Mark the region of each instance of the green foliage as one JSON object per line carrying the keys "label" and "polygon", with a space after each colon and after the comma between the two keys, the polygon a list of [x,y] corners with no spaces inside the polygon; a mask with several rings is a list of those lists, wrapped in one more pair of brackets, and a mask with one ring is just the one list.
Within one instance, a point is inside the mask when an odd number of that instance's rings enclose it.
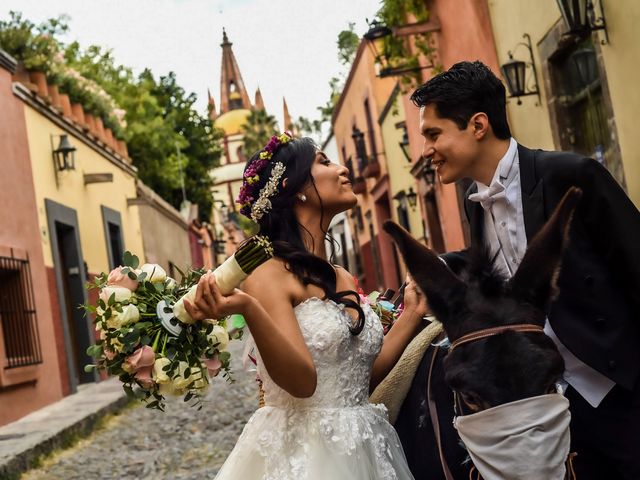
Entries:
{"label": "green foliage", "polygon": [[[419,66],[419,56],[424,55],[433,63],[434,50],[430,45],[430,33],[412,35],[417,52],[413,53],[409,47],[408,37],[397,37],[390,35],[384,38],[382,54],[388,63],[388,68],[402,68],[411,69]],[[407,24],[407,15],[412,14],[418,22],[426,21],[429,17],[429,12],[423,0],[383,0],[382,5],[376,16],[389,28]],[[415,86],[420,82],[420,73],[417,71],[412,73],[406,73],[400,79],[406,90]]]}
{"label": "green foliage", "polygon": [[277,127],[277,122],[274,116],[270,115],[263,109],[252,108],[250,113],[247,118],[246,122],[241,128],[243,136],[243,150],[248,157],[264,147],[272,136],[278,134]]}
{"label": "green foliage", "polygon": [[213,183],[208,172],[220,163],[222,133],[213,127],[208,116],[199,114],[194,108],[197,97],[180,87],[173,72],[157,80],[148,69],[135,78],[131,69],[117,63],[111,50],[93,45],[83,49],[76,41],[64,46],[56,37],[68,30],[67,17],[62,16],[37,25],[23,19],[20,13],[11,12],[9,20],[0,22],[0,46],[28,68],[46,73],[49,81],[59,84],[61,92],[68,94],[72,102],[81,104],[87,113],[102,118],[104,125],[112,130],[115,137],[126,141],[130,155],[142,181],[175,207],[180,208],[182,197],[181,176],[184,180],[186,197],[192,202],[198,204],[200,220],[208,222],[212,206],[211,190]]}
{"label": "green foliage", "polygon": [[343,65],[350,65],[353,61],[359,45],[360,39],[354,31],[355,23],[350,22],[347,30],[344,30],[339,33],[337,42],[338,50],[338,58]]}
{"label": "green foliage", "polygon": [[0,20],[0,47],[25,65],[27,69],[50,74],[53,67],[54,59],[60,48],[60,44],[55,37],[60,34],[65,33],[68,29],[67,23],[68,17],[64,16],[50,19],[38,25],[22,18],[22,14],[14,11],[9,11],[9,20]]}

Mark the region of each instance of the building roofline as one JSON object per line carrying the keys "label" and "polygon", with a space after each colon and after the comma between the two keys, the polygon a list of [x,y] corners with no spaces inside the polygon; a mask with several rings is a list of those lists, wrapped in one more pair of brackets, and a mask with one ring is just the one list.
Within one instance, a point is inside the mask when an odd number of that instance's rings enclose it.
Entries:
{"label": "building roofline", "polygon": [[137,178],[137,168],[130,164],[119,155],[111,152],[94,140],[89,137],[82,129],[64,117],[45,102],[34,94],[20,82],[13,82],[13,92],[15,96],[44,116],[54,124],[86,145],[100,155],[121,169],[133,176]]}
{"label": "building roofline", "polygon": [[15,73],[17,66],[17,61],[10,55],[4,50],[0,49],[0,66],[11,73],[11,74]]}
{"label": "building roofline", "polygon": [[363,53],[366,49],[367,40],[362,39],[360,43],[355,57],[353,61],[346,81],[339,99],[334,108],[331,119],[332,128],[334,124],[346,97],[346,95],[355,75],[356,68],[361,59]]}

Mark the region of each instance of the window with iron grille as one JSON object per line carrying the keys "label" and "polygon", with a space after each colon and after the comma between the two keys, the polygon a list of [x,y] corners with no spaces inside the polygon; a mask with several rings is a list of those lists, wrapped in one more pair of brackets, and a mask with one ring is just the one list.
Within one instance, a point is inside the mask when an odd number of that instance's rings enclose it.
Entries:
{"label": "window with iron grille", "polygon": [[0,257],[0,324],[2,331],[6,359],[5,369],[20,367],[42,363],[42,357],[38,332],[35,304],[29,263],[28,259],[18,259],[13,257]]}

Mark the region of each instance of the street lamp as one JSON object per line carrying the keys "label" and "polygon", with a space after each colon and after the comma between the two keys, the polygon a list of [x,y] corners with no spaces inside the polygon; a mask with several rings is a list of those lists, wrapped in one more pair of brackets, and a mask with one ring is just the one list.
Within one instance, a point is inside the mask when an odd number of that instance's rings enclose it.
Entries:
{"label": "street lamp", "polygon": [[390,65],[385,46],[385,38],[393,35],[394,37],[412,35],[418,33],[423,33],[438,30],[440,26],[433,22],[424,22],[402,26],[391,29],[383,23],[375,19],[369,23],[367,18],[367,22],[370,28],[363,36],[367,41],[370,48],[376,61],[381,66],[377,76],[383,78],[393,76],[401,76],[406,73],[411,73],[434,67],[432,64],[424,66],[414,66],[406,64],[394,67]]}
{"label": "street lamp", "polygon": [[527,43],[520,42],[514,47],[513,51],[522,45],[529,50],[529,57],[533,78],[533,88],[528,88],[526,78],[526,71],[527,63],[523,61],[514,59],[512,51],[508,51],[509,61],[501,66],[501,71],[506,82],[510,98],[516,97],[518,106],[522,104],[520,96],[534,95],[538,96],[538,106],[541,102],[540,91],[537,80],[537,73],[535,64],[530,36],[526,32],[523,36],[527,41]]}
{"label": "street lamp", "polygon": [[601,18],[596,18],[594,4],[592,0],[556,0],[565,23],[569,31],[564,35],[576,35],[580,37],[584,37],[597,30],[604,30],[605,38],[601,43],[606,45],[609,41],[604,10],[602,4],[602,0],[598,0],[599,8],[601,14]]}
{"label": "street lamp", "polygon": [[413,189],[412,187],[409,187],[409,191],[407,192],[406,197],[410,206],[414,211],[417,204],[417,194]]}
{"label": "street lamp", "polygon": [[431,161],[429,161],[425,167],[423,171],[423,176],[424,174],[425,181],[428,187],[432,187],[435,185],[436,181],[436,172],[435,168],[431,165]]}
{"label": "street lamp", "polygon": [[407,152],[407,148],[409,145],[409,139],[407,130],[405,125],[402,139],[399,143],[399,145],[406,159],[410,164],[412,162],[411,157],[408,151]]}
{"label": "street lamp", "polygon": [[[70,142],[66,133],[59,136],[60,139],[58,148],[53,150],[53,158],[56,171],[73,170],[75,169],[75,156],[76,148]],[[57,136],[52,135],[52,145],[53,143],[53,138]]]}
{"label": "street lamp", "polygon": [[394,200],[398,201],[401,206],[406,209],[406,205],[408,204],[410,208],[414,211],[417,204],[417,193],[413,189],[413,187],[409,187],[408,193],[404,191],[406,190],[401,190],[393,196]]}
{"label": "street lamp", "polygon": [[384,38],[392,34],[391,29],[381,22],[375,19],[371,22],[367,22],[370,28],[364,35],[364,39],[368,41],[368,45],[372,52],[376,61],[382,62],[381,57],[384,53]]}
{"label": "street lamp", "polygon": [[586,88],[598,78],[598,71],[597,62],[594,50],[584,48],[574,52],[571,56],[577,73],[577,77],[580,83],[580,88]]}

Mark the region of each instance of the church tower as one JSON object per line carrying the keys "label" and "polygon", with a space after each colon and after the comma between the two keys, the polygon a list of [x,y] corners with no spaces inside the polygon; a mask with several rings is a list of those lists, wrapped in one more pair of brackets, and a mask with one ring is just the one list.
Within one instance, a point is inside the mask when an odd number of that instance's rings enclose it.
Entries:
{"label": "church tower", "polygon": [[[220,82],[220,106],[213,124],[224,131],[224,155],[222,159],[222,165],[247,161],[242,152],[242,128],[251,112],[252,106],[242,76],[226,31],[223,28],[222,55]],[[212,98],[210,104],[214,103]]]}
{"label": "church tower", "polygon": [[235,56],[232,49],[232,44],[229,40],[225,31],[223,28],[222,57],[221,79],[220,83],[221,91],[220,115],[232,110],[241,109],[250,109],[251,105]]}

